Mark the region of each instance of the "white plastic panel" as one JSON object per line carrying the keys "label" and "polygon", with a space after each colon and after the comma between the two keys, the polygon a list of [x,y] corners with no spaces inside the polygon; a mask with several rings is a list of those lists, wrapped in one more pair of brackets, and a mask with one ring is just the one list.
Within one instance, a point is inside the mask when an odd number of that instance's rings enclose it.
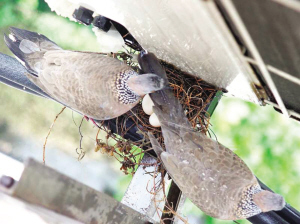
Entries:
{"label": "white plastic panel", "polygon": [[[69,0],[76,5],[80,5],[90,9],[101,15],[107,17],[120,23],[125,26],[141,45],[145,49],[156,54],[157,57],[170,63],[191,74],[201,78],[210,83],[222,88],[228,89],[231,94],[250,101],[258,102],[252,80],[249,80],[249,70],[245,62],[241,60],[239,50],[232,38],[213,2],[209,1],[193,0],[164,1],[158,0],[145,1],[137,0],[117,1],[119,0]],[[232,82],[238,77],[238,82]]]}

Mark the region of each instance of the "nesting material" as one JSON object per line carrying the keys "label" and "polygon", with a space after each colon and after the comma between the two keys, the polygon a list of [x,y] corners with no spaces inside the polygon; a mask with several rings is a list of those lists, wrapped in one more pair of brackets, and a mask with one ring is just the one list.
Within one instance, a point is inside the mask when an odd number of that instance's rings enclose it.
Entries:
{"label": "nesting material", "polygon": [[[220,89],[213,86],[207,83],[201,79],[194,77],[186,73],[181,71],[172,65],[161,61],[161,63],[165,70],[170,84],[170,86],[173,90],[175,97],[179,99],[182,105],[187,117],[191,123],[193,128],[197,131],[201,131],[206,133],[208,129],[210,116],[206,111],[216,93]],[[149,105],[151,105],[152,101],[149,96],[145,97],[145,101],[135,107],[132,112],[128,112],[125,116],[118,118],[118,122],[122,122],[129,117],[133,119],[139,129],[139,131],[145,135],[145,141],[149,142],[146,133],[150,132],[155,135],[155,137],[162,140],[162,136],[160,128],[152,125],[152,118],[150,123],[150,117],[153,112],[152,107],[149,111]],[[151,104],[149,101],[151,100]]]}
{"label": "nesting material", "polygon": [[[110,133],[106,128],[100,124],[100,128],[108,133],[107,136],[114,139],[117,142],[115,148],[116,148],[112,155],[116,156],[122,165],[122,169],[126,174],[130,173],[134,173],[133,165],[137,165],[140,163],[141,153],[135,152],[136,148],[147,149],[151,150],[151,145],[148,136],[148,132],[152,133],[161,144],[163,144],[163,139],[161,131],[159,127],[157,117],[153,114],[151,105],[153,105],[149,96],[145,96],[144,101],[122,116],[117,118],[116,122],[121,138],[118,136]],[[175,97],[179,99],[185,112],[187,117],[191,123],[192,127],[197,131],[207,132],[209,125],[210,116],[206,111],[216,93],[220,89],[213,86],[200,79],[183,72],[173,66],[162,61],[161,63],[165,70],[171,87],[173,90]],[[132,142],[131,140],[125,139],[125,135],[131,127],[126,124],[128,119],[132,120],[138,129],[137,133],[142,134],[145,138],[137,142]],[[133,68],[137,66],[127,54],[119,54],[111,56],[116,56],[124,61]],[[118,153],[118,145],[123,145],[125,141],[127,145],[135,146],[133,150],[124,154],[124,151]]]}

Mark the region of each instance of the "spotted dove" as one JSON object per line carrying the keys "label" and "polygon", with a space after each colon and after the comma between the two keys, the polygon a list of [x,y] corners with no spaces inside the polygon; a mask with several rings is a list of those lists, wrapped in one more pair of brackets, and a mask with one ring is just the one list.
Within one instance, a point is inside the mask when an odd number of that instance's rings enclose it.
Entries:
{"label": "spotted dove", "polygon": [[139,75],[130,67],[118,60],[95,52],[84,52],[64,50],[46,37],[37,33],[17,28],[10,28],[11,34],[4,37],[6,44],[28,71],[27,75],[30,80],[57,101],[90,118],[101,120],[105,120],[117,117],[127,112],[135,106],[143,95],[162,89],[164,86],[164,80],[155,74],[147,74]]}
{"label": "spotted dove", "polygon": [[[149,135],[153,148],[162,162],[165,168],[175,182],[184,194],[197,206],[204,212],[213,217],[226,220],[231,220],[244,219],[260,213],[275,210],[281,210],[285,205],[285,201],[282,196],[268,191],[262,190],[256,178],[244,162],[234,153],[229,149],[208,137],[204,133],[195,132],[192,128],[179,102],[168,88],[151,94],[154,104],[153,109],[160,122],[165,144],[165,151],[160,145],[154,136],[150,132]],[[147,63],[151,64],[151,60],[155,60],[155,55],[148,54],[149,60],[145,59],[140,61],[146,64],[142,67],[147,67]],[[163,70],[160,75],[164,78],[166,78]]]}

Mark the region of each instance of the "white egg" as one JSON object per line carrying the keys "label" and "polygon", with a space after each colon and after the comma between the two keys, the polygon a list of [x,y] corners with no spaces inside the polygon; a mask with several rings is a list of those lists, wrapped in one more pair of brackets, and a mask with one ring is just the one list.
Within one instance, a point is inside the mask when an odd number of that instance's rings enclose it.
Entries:
{"label": "white egg", "polygon": [[149,118],[149,122],[152,126],[156,127],[160,127],[161,125],[157,116],[154,112]]}
{"label": "white egg", "polygon": [[152,115],[153,113],[153,108],[154,104],[149,95],[150,94],[146,94],[143,99],[142,103],[142,107],[145,113],[149,115]]}

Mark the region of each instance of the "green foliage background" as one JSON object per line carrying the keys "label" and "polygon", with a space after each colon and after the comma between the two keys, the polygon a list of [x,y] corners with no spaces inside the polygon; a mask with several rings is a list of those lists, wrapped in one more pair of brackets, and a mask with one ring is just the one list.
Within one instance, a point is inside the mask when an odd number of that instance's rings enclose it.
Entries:
{"label": "green foliage background", "polygon": [[[299,123],[285,118],[273,110],[271,106],[262,107],[233,98],[224,96],[211,119],[212,129],[220,142],[232,149],[244,160],[258,177],[274,191],[284,196],[287,202],[299,210],[300,206],[299,188],[300,184],[300,127]],[[97,46],[96,38],[89,27],[74,23],[51,12],[46,3],[40,0],[0,0],[0,33],[8,33],[8,27],[13,26],[38,32],[44,34],[65,49],[69,49],[85,51],[102,51]],[[60,111],[61,106],[57,103],[17,91],[0,83],[0,150],[5,151],[3,144],[15,141],[22,137],[34,139],[41,149],[45,135],[56,114]],[[75,148],[79,140],[77,127],[73,124],[71,111],[69,110],[60,117],[54,129],[48,144],[66,151],[72,156],[76,157]],[[91,137],[84,141],[84,146],[87,150],[87,156],[95,160],[109,159],[118,170],[119,165],[113,160],[93,152],[94,137],[96,132],[91,123],[85,123],[83,131],[86,135]],[[220,221],[203,215],[199,209],[187,202],[184,209],[184,214],[189,214],[192,218],[200,216],[203,223],[234,223],[226,221]],[[120,201],[130,180],[130,176],[123,176],[118,180],[119,190],[111,194]],[[12,55],[0,38],[0,52]],[[74,113],[75,120],[79,121],[81,117]],[[248,223],[246,220],[241,223]]]}

